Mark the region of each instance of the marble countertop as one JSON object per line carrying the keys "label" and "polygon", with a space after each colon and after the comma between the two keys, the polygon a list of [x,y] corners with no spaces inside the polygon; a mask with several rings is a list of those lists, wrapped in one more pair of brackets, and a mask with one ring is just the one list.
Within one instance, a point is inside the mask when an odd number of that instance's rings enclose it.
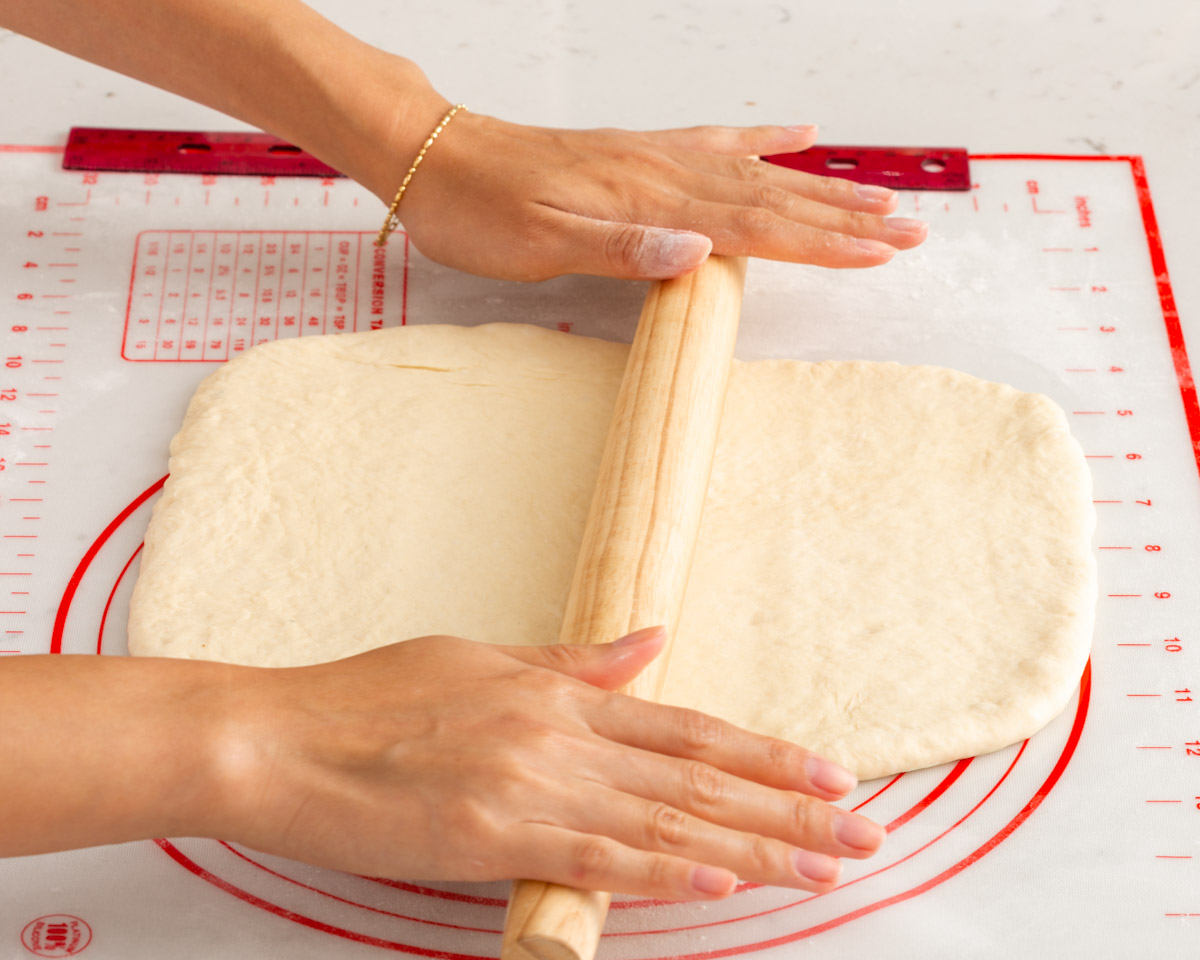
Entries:
{"label": "marble countertop", "polygon": [[[862,0],[852,5],[787,2],[745,4],[728,0],[612,0],[603,4],[550,0],[492,3],[480,0],[418,5],[365,0],[349,5],[320,0],[312,5],[359,36],[416,60],[446,96],[506,119],[545,125],[663,127],[701,123],[818,122],[826,143],[965,145],[974,152],[1135,153],[1144,156],[1184,327],[1200,338],[1200,273],[1188,268],[1200,258],[1200,196],[1191,184],[1200,159],[1200,61],[1194,50],[1200,31],[1200,6],[1180,0],[1063,2],[1056,0],[963,3],[956,0]],[[0,143],[57,143],[72,124],[229,129],[239,124],[207,108],[63,55],[11,33],[0,32]]]}

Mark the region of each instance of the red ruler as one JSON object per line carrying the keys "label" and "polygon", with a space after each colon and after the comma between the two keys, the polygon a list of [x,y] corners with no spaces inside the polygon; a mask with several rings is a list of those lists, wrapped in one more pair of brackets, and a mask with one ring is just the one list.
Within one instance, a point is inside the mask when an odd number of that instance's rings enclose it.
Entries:
{"label": "red ruler", "polygon": [[763,156],[764,160],[778,165],[811,173],[844,178],[857,182],[908,190],[968,191],[971,186],[968,154],[965,148],[836,146],[816,145],[803,152]]}
{"label": "red ruler", "polygon": [[233,175],[339,177],[343,175],[303,150],[269,134],[256,132],[202,132],[72,127],[64,153],[63,168],[72,170]]}
{"label": "red ruler", "polygon": [[[64,154],[63,168],[72,170],[233,175],[339,177],[343,175],[298,147],[266,133],[173,131],[106,128],[72,127]],[[959,148],[855,147],[818,145],[800,153],[777,154],[762,158],[772,163],[812,173],[841,177],[859,182],[912,190],[967,190],[971,187],[967,150]]]}

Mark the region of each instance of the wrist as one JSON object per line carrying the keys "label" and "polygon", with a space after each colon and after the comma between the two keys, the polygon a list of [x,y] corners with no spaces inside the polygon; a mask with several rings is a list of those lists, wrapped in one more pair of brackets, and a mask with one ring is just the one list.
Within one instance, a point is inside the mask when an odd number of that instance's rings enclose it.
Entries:
{"label": "wrist", "polygon": [[250,668],[220,663],[159,659],[144,662],[157,666],[158,691],[152,697],[158,713],[157,721],[146,724],[158,734],[156,752],[160,769],[157,796],[150,799],[148,829],[151,836],[192,836],[224,839],[233,823],[231,813],[233,806],[228,755],[238,723],[238,692],[244,685],[243,676]]}
{"label": "wrist", "polygon": [[260,820],[268,814],[270,778],[278,771],[280,731],[288,727],[275,694],[275,682],[287,671],[222,664],[209,664],[218,670],[208,678],[203,692],[197,697],[199,738],[198,763],[202,773],[196,780],[204,785],[187,798],[190,835],[252,843]]}
{"label": "wrist", "polygon": [[390,69],[381,70],[373,93],[364,99],[364,137],[356,143],[348,162],[356,172],[345,171],[374,193],[385,205],[390,204],[402,180],[430,133],[453,104],[434,89],[416,63],[391,56]]}
{"label": "wrist", "polygon": [[348,82],[344,75],[328,93],[329,100],[317,113],[334,119],[315,132],[312,142],[299,144],[374,193],[384,204],[390,203],[400,182],[429,133],[452,104],[435,90],[416,63],[360,43]]}

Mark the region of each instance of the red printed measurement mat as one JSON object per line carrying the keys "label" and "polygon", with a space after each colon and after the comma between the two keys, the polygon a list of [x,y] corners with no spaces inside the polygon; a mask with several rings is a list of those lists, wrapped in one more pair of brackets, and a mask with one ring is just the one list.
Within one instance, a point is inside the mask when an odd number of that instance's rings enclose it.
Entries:
{"label": "red printed measurement mat", "polygon": [[[748,279],[738,355],[887,360],[939,364],[1048,394],[1065,409],[1094,471],[1100,592],[1093,660],[1066,712],[1032,740],[986,756],[861,785],[847,803],[889,825],[889,843],[872,862],[848,864],[842,887],[821,897],[746,885],[726,902],[701,906],[617,899],[601,948],[603,958],[852,957],[1138,956],[1156,950],[1191,955],[1199,921],[1200,637],[1196,637],[1200,480],[1195,452],[1200,417],[1144,172],[1136,158],[976,156],[970,192],[906,193],[900,212],[931,220],[930,242],[877,271],[840,272],[754,261]],[[527,287],[462,276],[426,261],[397,235],[381,255],[368,243],[383,209],[353,183],[335,181],[63,172],[56,147],[0,150],[0,325],[6,365],[0,369],[0,653],[124,653],[125,618],[142,536],[165,470],[167,444],[199,379],[257,340],[409,323],[522,321],[629,340],[643,295],[638,285],[575,276]],[[44,927],[91,957],[355,958],[393,954],[448,958],[496,957],[507,887],[374,880],[319,870],[216,840],[172,839],[0,862],[0,955],[22,956],[22,931]]]}

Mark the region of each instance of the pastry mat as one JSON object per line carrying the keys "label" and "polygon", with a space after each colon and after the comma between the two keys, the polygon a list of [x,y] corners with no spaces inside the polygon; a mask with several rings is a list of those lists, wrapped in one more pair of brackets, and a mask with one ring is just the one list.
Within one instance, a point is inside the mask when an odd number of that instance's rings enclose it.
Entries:
{"label": "pastry mat", "polygon": [[[932,221],[928,244],[877,270],[840,272],[754,261],[747,284],[739,356],[887,360],[945,365],[1049,395],[1064,407],[1094,470],[1100,586],[1093,659],[1065,713],[1032,739],[990,755],[861,785],[847,803],[890,826],[885,851],[868,863],[847,863],[845,884],[823,897],[748,885],[726,901],[701,906],[618,899],[600,950],[603,958],[847,957],[890,945],[900,957],[1006,956],[1023,943],[1048,955],[1143,955],[1153,949],[1191,951],[1200,925],[1200,637],[1194,633],[1200,496],[1195,447],[1200,418],[1140,159],[1127,157],[974,156],[971,191],[905,193],[900,211]],[[142,536],[166,467],[167,446],[196,383],[219,364],[257,341],[411,323],[522,321],[616,339],[630,340],[644,291],[636,284],[576,276],[527,287],[465,276],[424,260],[399,233],[384,251],[370,245],[382,207],[349,180],[62,171],[60,146],[0,148],[0,651],[0,658],[30,652],[123,654],[126,611]],[[341,875],[211,840],[170,839],[0,862],[0,955],[108,958],[364,958],[394,952],[441,958],[496,957],[507,886],[396,882]]]}

